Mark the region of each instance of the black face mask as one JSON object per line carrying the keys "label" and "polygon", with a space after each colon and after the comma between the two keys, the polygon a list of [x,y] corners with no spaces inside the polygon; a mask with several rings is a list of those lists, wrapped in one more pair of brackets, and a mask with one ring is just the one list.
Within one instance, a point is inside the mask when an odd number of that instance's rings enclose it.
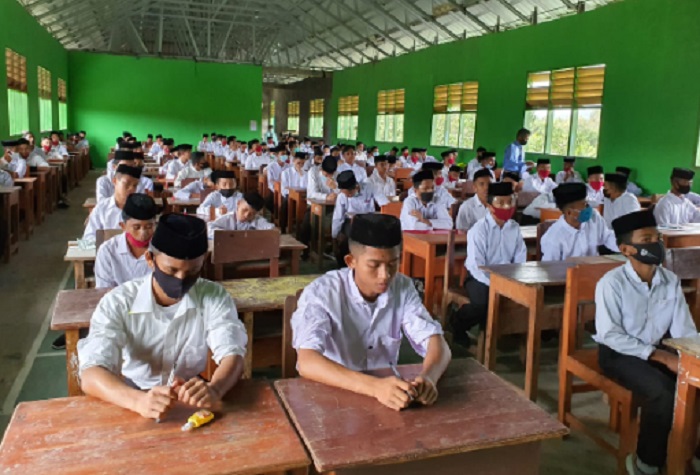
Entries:
{"label": "black face mask", "polygon": [[182,279],[166,274],[160,270],[154,260],[154,270],[153,277],[165,294],[170,298],[175,300],[179,300],[191,289],[200,276],[194,276]]}
{"label": "black face mask", "polygon": [[429,203],[433,201],[434,197],[434,192],[422,192],[420,195],[421,201],[424,203]]}
{"label": "black face mask", "polygon": [[637,251],[637,253],[631,257],[644,264],[659,266],[663,263],[665,256],[665,249],[663,244],[660,240],[659,242],[643,244],[631,244]]}
{"label": "black face mask", "polygon": [[685,195],[689,193],[690,191],[690,185],[677,185],[677,189],[679,193]]}
{"label": "black face mask", "polygon": [[223,190],[219,190],[219,192],[223,197],[228,198],[232,197],[234,195],[235,191],[235,189],[221,189]]}

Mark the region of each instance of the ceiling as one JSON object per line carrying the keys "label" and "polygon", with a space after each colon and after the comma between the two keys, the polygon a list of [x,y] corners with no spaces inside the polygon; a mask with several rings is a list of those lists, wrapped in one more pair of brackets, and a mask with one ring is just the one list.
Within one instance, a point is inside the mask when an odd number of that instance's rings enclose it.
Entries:
{"label": "ceiling", "polygon": [[403,54],[433,45],[516,28],[590,10],[618,0],[284,0],[18,0],[49,32],[69,50],[95,51],[129,55],[192,58],[201,61],[245,63],[263,65],[266,82],[287,83],[316,75]]}

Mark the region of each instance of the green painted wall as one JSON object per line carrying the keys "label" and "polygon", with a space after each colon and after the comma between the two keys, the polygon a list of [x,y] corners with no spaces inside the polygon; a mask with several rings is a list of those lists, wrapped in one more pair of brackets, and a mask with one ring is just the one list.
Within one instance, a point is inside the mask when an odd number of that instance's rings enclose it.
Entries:
{"label": "green painted wall", "polygon": [[[694,167],[700,127],[700,36],[697,21],[700,17],[700,0],[626,0],[593,11],[534,26],[433,47],[418,52],[334,73],[330,136],[336,137],[338,97],[359,93],[359,140],[374,144],[377,92],[384,89],[405,88],[405,143],[410,146],[429,144],[434,85],[473,80],[479,81],[479,104],[475,143],[498,152],[500,161],[504,150],[524,121],[527,72],[603,63],[607,65],[598,158],[597,162],[610,169],[617,165],[625,165],[637,170],[632,179],[651,192],[666,192],[671,166]],[[593,160],[580,160],[577,168],[584,171]],[[471,159],[474,153],[465,150],[460,159]],[[561,159],[554,159],[553,169],[561,169]],[[430,152],[439,153],[443,148],[432,148]],[[394,144],[380,144],[382,150]],[[700,191],[700,179],[694,187]]]}
{"label": "green painted wall", "polygon": [[[69,52],[70,85],[76,93],[71,96],[69,113],[71,124],[76,130],[85,128],[91,141],[93,162],[103,164],[109,149],[123,130],[128,130],[140,139],[150,133],[173,137],[177,143],[197,143],[204,132],[226,133],[247,139],[260,136],[262,93],[262,69],[257,66],[207,63],[199,63],[188,60],[169,60],[77,52]],[[257,132],[250,131],[250,121],[257,121]]]}
{"label": "green painted wall", "polygon": [[[37,67],[41,66],[49,70],[51,74],[53,101],[53,127],[58,129],[58,78],[68,80],[67,51],[15,0],[0,0],[0,63],[2,67],[0,71],[0,137],[7,137],[9,133],[7,102],[7,81],[5,59],[5,48],[10,48],[27,59],[28,102],[29,110],[29,127],[35,134],[39,132],[38,75]],[[69,101],[73,90],[72,85],[68,81],[67,86]]]}

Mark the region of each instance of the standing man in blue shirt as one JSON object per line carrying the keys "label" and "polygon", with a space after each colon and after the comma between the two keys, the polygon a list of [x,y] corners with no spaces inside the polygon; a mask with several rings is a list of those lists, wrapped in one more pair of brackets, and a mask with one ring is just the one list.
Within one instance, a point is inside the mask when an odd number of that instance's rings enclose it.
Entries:
{"label": "standing man in blue shirt", "polygon": [[525,161],[525,152],[523,148],[527,143],[531,133],[528,129],[522,128],[517,133],[516,140],[507,147],[504,154],[504,158],[503,171],[507,171],[519,173],[522,177],[523,173],[536,165],[531,161]]}

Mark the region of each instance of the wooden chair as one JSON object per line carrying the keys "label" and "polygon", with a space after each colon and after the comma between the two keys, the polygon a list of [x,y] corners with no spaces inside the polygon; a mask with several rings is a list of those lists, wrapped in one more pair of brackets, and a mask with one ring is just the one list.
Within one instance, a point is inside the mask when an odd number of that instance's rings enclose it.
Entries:
{"label": "wooden chair", "polygon": [[[598,365],[598,348],[582,349],[580,343],[584,322],[593,319],[594,312],[588,311],[594,301],[596,285],[602,276],[623,263],[581,265],[568,269],[559,364],[559,407],[558,414],[560,422],[570,427],[580,430],[593,439],[597,444],[617,457],[617,475],[626,475],[625,458],[635,450],[638,425],[638,407],[633,399],[632,392],[605,376]],[[592,391],[601,391],[606,394],[610,403],[610,426],[620,434],[617,448],[599,435],[599,429],[586,426],[584,422],[572,413],[572,394]],[[583,383],[574,384],[574,378],[581,379]]]}
{"label": "wooden chair", "polygon": [[461,276],[461,274],[455,274],[455,239],[456,231],[453,230],[449,232],[445,262],[443,297],[441,305],[440,320],[443,327],[445,328],[448,309],[451,304],[455,304],[461,306],[470,303],[466,290],[460,283],[461,278],[456,278]]}
{"label": "wooden chair", "polygon": [[553,208],[540,208],[540,222],[542,223],[548,221],[554,220],[558,220],[562,215],[561,209]]}
{"label": "wooden chair", "polygon": [[696,326],[700,326],[700,247],[688,247],[686,248],[677,248],[667,249],[664,267],[675,273],[682,282],[682,288],[694,321]]}
{"label": "wooden chair", "polygon": [[547,221],[541,222],[537,225],[536,242],[536,248],[535,261],[541,261],[542,257],[542,252],[540,243],[542,237],[547,231],[557,220],[549,220]]}
{"label": "wooden chair", "polygon": [[297,355],[296,351],[293,347],[292,342],[293,332],[292,334],[291,320],[293,313],[296,311],[298,302],[303,290],[299,290],[295,296],[288,296],[285,301],[283,316],[282,359],[282,377],[283,379],[296,377],[298,375],[296,367],[297,361]]}
{"label": "wooden chair", "polygon": [[248,263],[256,261],[269,261],[269,277],[279,277],[280,237],[280,232],[277,228],[272,230],[236,231],[214,231],[213,250],[211,256],[211,263],[214,268],[214,281],[224,280],[224,264],[235,264]]}
{"label": "wooden chair", "polygon": [[530,205],[534,199],[538,197],[540,193],[532,191],[521,191],[517,196],[517,209],[523,209]]}
{"label": "wooden chair", "polygon": [[475,195],[475,190],[474,185],[472,180],[468,180],[462,183],[462,185],[461,200],[465,200]]}
{"label": "wooden chair", "polygon": [[95,238],[96,246],[96,250],[106,241],[117,235],[122,234],[123,231],[120,229],[97,229],[96,232],[96,240]]}
{"label": "wooden chair", "polygon": [[653,205],[657,204],[660,200],[662,198],[666,195],[664,194],[653,194],[651,197],[651,201],[652,205]]}
{"label": "wooden chair", "polygon": [[403,204],[400,200],[396,202],[391,202],[385,205],[381,206],[381,210],[380,213],[383,214],[394,216],[399,219],[401,214]]}
{"label": "wooden chair", "polygon": [[410,178],[412,171],[413,173],[413,168],[401,167],[403,168],[396,168],[395,170],[395,174],[394,179],[397,184],[402,181],[408,180]]}

